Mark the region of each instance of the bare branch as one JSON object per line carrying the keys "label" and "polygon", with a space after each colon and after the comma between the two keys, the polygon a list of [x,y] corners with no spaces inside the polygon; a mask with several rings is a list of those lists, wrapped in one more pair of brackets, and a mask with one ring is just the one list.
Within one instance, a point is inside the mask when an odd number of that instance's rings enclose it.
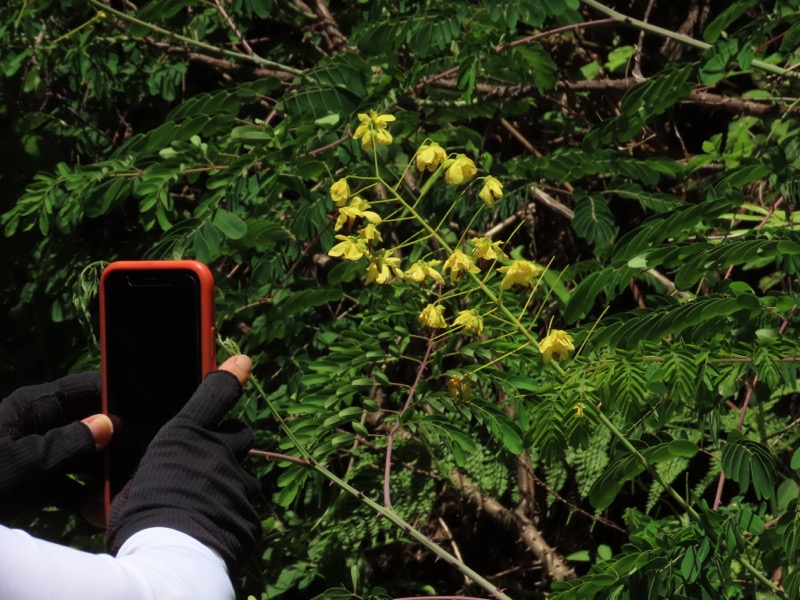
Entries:
{"label": "bare branch", "polygon": [[489,516],[499,522],[518,530],[523,541],[528,548],[541,563],[552,580],[559,581],[564,581],[575,577],[575,572],[547,541],[543,537],[540,531],[527,516],[518,511],[513,511],[507,508],[494,499],[484,495],[477,487],[457,470],[450,472],[450,479],[471,503],[482,509]]}

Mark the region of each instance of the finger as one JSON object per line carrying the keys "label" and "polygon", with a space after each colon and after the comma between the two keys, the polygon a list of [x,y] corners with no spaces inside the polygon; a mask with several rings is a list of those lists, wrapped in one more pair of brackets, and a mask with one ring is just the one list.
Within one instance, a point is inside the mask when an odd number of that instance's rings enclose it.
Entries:
{"label": "finger", "polygon": [[46,435],[30,435],[17,439],[6,438],[0,440],[0,449],[3,459],[0,463],[0,496],[10,493],[42,475],[62,471],[74,460],[95,452],[95,443],[88,426],[78,421],[69,425],[51,430]]}
{"label": "finger", "polygon": [[104,448],[110,441],[113,435],[114,429],[114,425],[112,421],[107,415],[101,414],[96,414],[80,421],[89,428],[97,450]]}
{"label": "finger", "polygon": [[219,366],[220,370],[228,371],[236,376],[240,384],[244,385],[249,377],[252,367],[252,361],[247,355],[237,355],[228,358],[223,364]]}
{"label": "finger", "polygon": [[11,394],[0,406],[0,422],[7,424],[12,423],[17,435],[42,434],[51,428],[61,426],[99,411],[101,403],[101,381],[99,372],[71,375],[49,383],[20,388]]}

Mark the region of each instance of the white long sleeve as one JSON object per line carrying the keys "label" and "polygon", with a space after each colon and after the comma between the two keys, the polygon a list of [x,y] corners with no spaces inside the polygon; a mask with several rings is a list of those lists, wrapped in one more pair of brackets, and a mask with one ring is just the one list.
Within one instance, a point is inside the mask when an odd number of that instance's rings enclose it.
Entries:
{"label": "white long sleeve", "polygon": [[0,599],[7,600],[159,600],[233,600],[235,596],[224,562],[218,554],[186,534],[168,528],[151,528],[138,532],[125,542],[116,557],[105,554],[92,554],[34,538],[23,531],[0,526]]}

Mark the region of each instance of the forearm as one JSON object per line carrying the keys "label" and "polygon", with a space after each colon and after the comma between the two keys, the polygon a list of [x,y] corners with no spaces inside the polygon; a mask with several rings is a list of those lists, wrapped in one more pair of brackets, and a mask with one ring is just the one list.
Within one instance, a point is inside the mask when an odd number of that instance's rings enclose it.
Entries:
{"label": "forearm", "polygon": [[49,600],[54,597],[63,600],[233,600],[235,595],[223,561],[217,554],[189,536],[171,529],[159,528],[145,529],[128,539],[115,557],[105,554],[91,554],[37,539],[24,532],[0,526],[0,597],[4,600]]}

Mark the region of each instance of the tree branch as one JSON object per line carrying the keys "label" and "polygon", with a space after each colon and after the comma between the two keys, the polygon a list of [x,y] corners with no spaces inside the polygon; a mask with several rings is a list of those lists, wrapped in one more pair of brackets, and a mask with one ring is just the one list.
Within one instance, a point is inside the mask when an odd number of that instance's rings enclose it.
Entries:
{"label": "tree branch", "polygon": [[450,478],[453,483],[465,496],[470,502],[480,508],[488,515],[497,521],[518,530],[523,541],[528,548],[540,561],[551,579],[558,581],[564,581],[575,577],[575,572],[566,562],[546,541],[539,530],[528,517],[519,511],[513,511],[507,508],[494,499],[486,496],[458,470],[453,470],[450,474]]}

